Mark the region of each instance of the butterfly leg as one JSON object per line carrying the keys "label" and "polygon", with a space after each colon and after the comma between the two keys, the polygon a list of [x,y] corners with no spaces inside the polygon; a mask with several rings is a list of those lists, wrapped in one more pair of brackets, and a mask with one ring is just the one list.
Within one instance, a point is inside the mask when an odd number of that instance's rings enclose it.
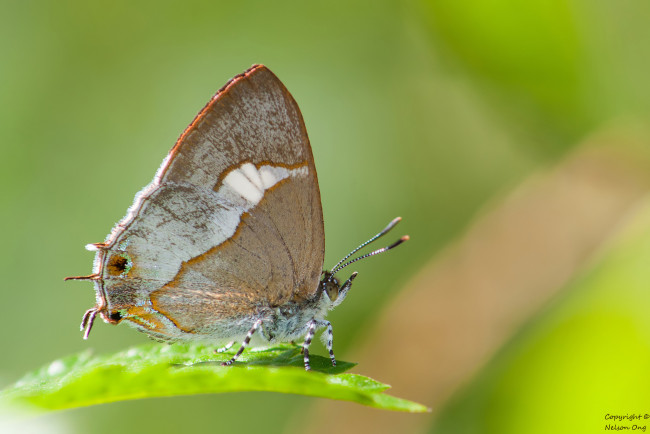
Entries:
{"label": "butterfly leg", "polygon": [[234,345],[235,341],[230,341],[224,346],[214,350],[215,353],[221,353],[229,350]]}
{"label": "butterfly leg", "polygon": [[[333,350],[333,331],[332,326],[330,322],[325,320],[321,320],[317,322],[319,327],[326,327],[327,329],[326,334],[322,335],[323,340],[326,344],[326,347],[329,353],[330,358],[332,363],[332,366],[336,366],[336,361]],[[325,339],[326,336],[326,341]]]}
{"label": "butterfly leg", "polygon": [[314,336],[317,322],[314,318],[308,322],[308,331],[303,344],[304,366],[307,371],[311,370],[309,359],[309,347]]}
{"label": "butterfly leg", "polygon": [[332,326],[329,321],[312,319],[312,320],[308,322],[308,331],[303,344],[302,351],[304,358],[304,365],[306,370],[311,370],[309,359],[309,347],[313,339],[316,330],[327,326],[327,339],[326,344],[333,366],[336,366],[336,362],[332,347],[333,337]]}
{"label": "butterfly leg", "polygon": [[241,355],[250,341],[252,336],[263,321],[259,320],[254,323],[253,327],[249,330],[244,340],[243,341],[241,346],[237,353],[233,357],[233,358],[228,361],[222,363],[222,366],[228,366],[235,362],[237,358]]}

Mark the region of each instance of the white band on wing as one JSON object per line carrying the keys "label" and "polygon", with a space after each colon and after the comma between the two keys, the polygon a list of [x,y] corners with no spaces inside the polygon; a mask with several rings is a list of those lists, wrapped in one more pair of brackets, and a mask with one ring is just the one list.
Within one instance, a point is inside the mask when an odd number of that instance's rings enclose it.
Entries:
{"label": "white band on wing", "polygon": [[223,185],[227,186],[240,196],[253,205],[258,204],[264,196],[264,192],[281,181],[290,177],[303,176],[307,174],[308,169],[307,165],[291,169],[285,167],[268,165],[261,166],[258,170],[252,163],[247,162],[240,167],[231,171],[223,180]]}

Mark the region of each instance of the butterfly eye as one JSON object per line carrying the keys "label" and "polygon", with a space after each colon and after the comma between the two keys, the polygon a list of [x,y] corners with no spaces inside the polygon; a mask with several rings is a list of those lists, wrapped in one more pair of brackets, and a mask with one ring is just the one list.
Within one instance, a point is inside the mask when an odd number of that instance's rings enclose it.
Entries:
{"label": "butterfly eye", "polygon": [[339,288],[338,281],[335,279],[331,281],[326,281],[324,284],[325,288],[324,288],[326,292],[329,299],[333,302],[338,298],[339,292]]}
{"label": "butterfly eye", "polygon": [[114,311],[116,312],[112,312],[109,316],[110,321],[113,322],[119,322],[122,318],[122,314],[118,311]]}

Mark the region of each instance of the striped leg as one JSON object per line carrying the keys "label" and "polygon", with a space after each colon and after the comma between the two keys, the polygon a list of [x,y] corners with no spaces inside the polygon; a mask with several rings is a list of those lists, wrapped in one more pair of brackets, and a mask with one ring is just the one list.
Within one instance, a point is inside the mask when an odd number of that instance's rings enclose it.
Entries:
{"label": "striped leg", "polygon": [[222,347],[214,350],[215,353],[221,353],[229,350],[234,345],[235,341],[231,341]]}
{"label": "striped leg", "polygon": [[304,362],[305,370],[309,371],[311,369],[309,361],[309,347],[313,338],[317,324],[316,320],[312,319],[307,323],[309,327],[303,346]]}
{"label": "striped leg", "polygon": [[[326,347],[329,353],[330,358],[332,363],[332,366],[336,366],[336,360],[333,351],[333,331],[332,326],[330,322],[325,320],[319,320],[318,323],[318,328],[327,327],[326,336],[324,333],[322,336],[323,340],[326,344]],[[328,339],[325,341],[325,337]]]}
{"label": "striped leg", "polygon": [[255,332],[261,323],[261,320],[259,320],[254,323],[253,327],[249,330],[244,340],[243,341],[241,346],[237,353],[233,357],[233,358],[228,361],[222,363],[222,366],[228,366],[235,362],[237,358],[241,355],[250,341],[252,336]]}
{"label": "striped leg", "polygon": [[309,347],[317,330],[323,327],[327,327],[327,335],[323,335],[323,338],[327,336],[326,344],[333,366],[336,366],[336,362],[333,350],[333,334],[331,322],[324,320],[317,320],[313,319],[308,322],[308,331],[303,346],[302,351],[304,355],[304,364],[306,370],[311,370],[309,359]]}

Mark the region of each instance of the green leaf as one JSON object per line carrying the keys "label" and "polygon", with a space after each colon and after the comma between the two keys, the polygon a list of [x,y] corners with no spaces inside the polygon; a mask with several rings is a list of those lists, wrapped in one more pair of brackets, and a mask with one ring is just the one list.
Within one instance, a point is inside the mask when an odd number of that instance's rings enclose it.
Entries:
{"label": "green leaf", "polygon": [[201,344],[147,344],[111,355],[93,356],[87,352],[57,360],[35,372],[29,374],[15,384],[0,392],[0,400],[31,405],[41,409],[56,410],[86,406],[123,400],[168,396],[249,391],[261,391],[289,393],[355,402],[380,409],[410,412],[424,412],[428,409],[422,405],[382,393],[390,387],[364,376],[342,373],[356,364],[340,361],[333,368],[329,359],[315,355],[311,356],[312,372],[305,372],[299,346],[283,345],[244,352],[236,364],[229,367],[221,366],[221,362],[229,359],[233,353],[214,354],[211,347]]}

